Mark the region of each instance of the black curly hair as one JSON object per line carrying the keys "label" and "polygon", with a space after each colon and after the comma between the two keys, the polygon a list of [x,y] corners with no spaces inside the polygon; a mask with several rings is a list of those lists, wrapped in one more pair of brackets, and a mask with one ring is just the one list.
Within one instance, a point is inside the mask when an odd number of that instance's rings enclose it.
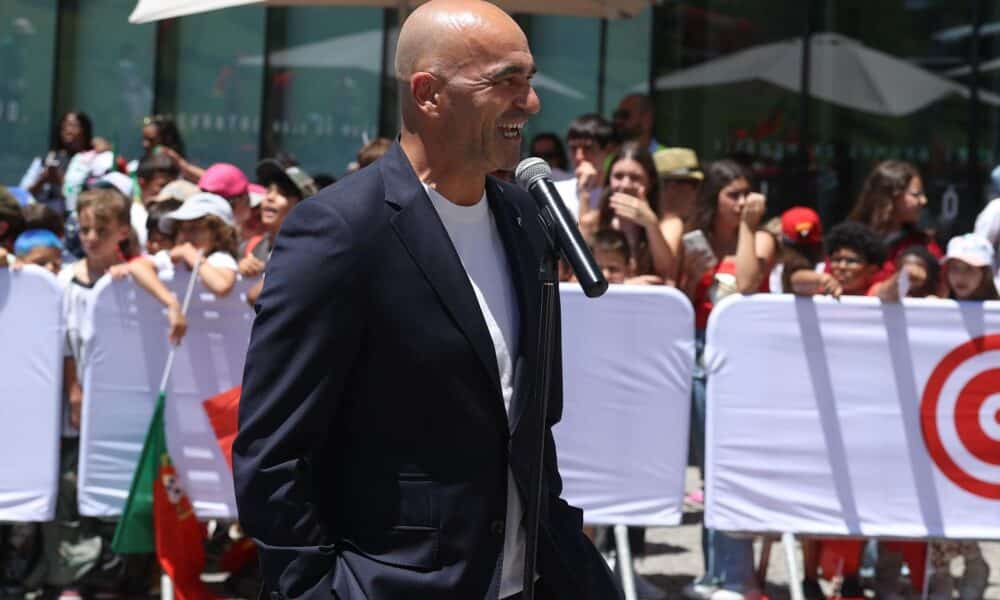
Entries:
{"label": "black curly hair", "polygon": [[838,249],[847,248],[855,251],[862,255],[869,264],[882,264],[886,258],[887,251],[881,238],[870,226],[854,221],[846,221],[835,226],[825,235],[825,245],[827,256],[831,255]]}

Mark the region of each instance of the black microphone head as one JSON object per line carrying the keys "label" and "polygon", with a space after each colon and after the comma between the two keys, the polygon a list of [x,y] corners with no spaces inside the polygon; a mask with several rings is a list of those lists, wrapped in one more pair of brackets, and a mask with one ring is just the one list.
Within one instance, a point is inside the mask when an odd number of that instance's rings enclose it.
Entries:
{"label": "black microphone head", "polygon": [[518,184],[525,189],[527,189],[541,178],[551,178],[552,170],[546,161],[537,157],[527,157],[518,164],[515,170],[515,178]]}

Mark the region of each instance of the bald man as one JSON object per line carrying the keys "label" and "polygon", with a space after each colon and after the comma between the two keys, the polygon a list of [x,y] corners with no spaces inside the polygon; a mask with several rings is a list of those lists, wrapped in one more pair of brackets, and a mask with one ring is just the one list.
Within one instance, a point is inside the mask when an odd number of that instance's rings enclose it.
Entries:
{"label": "bald man", "polygon": [[[543,421],[529,389],[536,368],[540,289],[537,275],[543,242],[536,206],[525,192],[486,174],[516,166],[523,125],[540,107],[531,83],[535,66],[524,34],[510,17],[488,2],[435,0],[416,9],[401,28],[396,58],[403,122],[399,141],[378,161],[299,204],[286,218],[269,262],[246,361],[238,436],[233,449],[235,486],[242,525],[258,545],[266,598],[448,600],[515,599],[537,578],[535,598],[605,600],[618,597],[606,566],[582,532],[581,512],[560,500],[561,485],[550,427],[560,419],[562,404],[560,351],[556,348],[548,417]],[[547,436],[536,577],[524,577],[526,488],[533,479],[541,426]]]}

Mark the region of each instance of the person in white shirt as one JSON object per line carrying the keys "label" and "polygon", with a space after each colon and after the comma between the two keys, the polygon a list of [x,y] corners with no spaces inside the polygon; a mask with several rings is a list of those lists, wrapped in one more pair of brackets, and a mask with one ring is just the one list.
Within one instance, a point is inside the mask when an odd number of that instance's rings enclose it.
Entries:
{"label": "person in white shirt", "polygon": [[598,208],[602,191],[606,183],[607,162],[615,149],[613,128],[609,122],[595,112],[581,116],[571,121],[567,134],[567,141],[574,178],[554,182],[556,188],[570,212],[578,219],[590,211]]}

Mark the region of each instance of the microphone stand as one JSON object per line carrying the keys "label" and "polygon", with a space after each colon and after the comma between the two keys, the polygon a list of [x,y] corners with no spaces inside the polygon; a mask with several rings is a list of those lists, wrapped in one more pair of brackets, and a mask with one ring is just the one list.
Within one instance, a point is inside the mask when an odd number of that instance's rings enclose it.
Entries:
{"label": "microphone stand", "polygon": [[553,345],[555,304],[559,286],[558,269],[559,251],[553,229],[553,219],[547,210],[539,210],[539,218],[546,242],[540,263],[538,276],[542,286],[537,350],[538,364],[533,380],[532,395],[539,407],[537,417],[538,427],[537,460],[534,465],[535,471],[527,495],[528,502],[526,514],[526,544],[523,595],[523,600],[534,600],[536,561],[540,519],[544,490],[545,443],[546,439]]}

